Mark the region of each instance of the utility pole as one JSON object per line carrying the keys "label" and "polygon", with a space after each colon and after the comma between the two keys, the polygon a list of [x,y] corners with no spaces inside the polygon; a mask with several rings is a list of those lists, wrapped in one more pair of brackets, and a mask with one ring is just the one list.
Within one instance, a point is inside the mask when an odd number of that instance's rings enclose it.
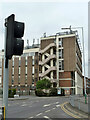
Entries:
{"label": "utility pole", "polygon": [[[4,114],[3,118],[7,118],[8,114],[7,115],[8,107],[8,84],[9,74],[8,70],[9,72],[8,67],[8,62],[9,62],[5,55],[6,55],[6,46],[7,32],[7,28],[6,28],[5,29],[5,42],[4,51],[5,49],[4,58],[4,66],[3,79],[3,100],[4,110]],[[5,19],[5,23],[7,22]],[[6,27],[6,23],[5,25],[5,27]]]}
{"label": "utility pole", "polygon": [[3,84],[3,102],[4,110],[4,114],[3,118],[5,119],[8,118],[8,89],[9,73],[9,66],[8,68],[9,64],[8,66],[9,62],[9,59],[11,59],[13,55],[17,55],[21,56],[19,55],[23,54],[24,43],[24,39],[23,41],[22,39],[24,32],[24,23],[15,21],[14,18],[15,20],[15,15],[13,14],[9,16],[9,17],[5,19],[5,46],[4,51],[5,49],[4,56],[4,72],[3,77],[4,75]]}

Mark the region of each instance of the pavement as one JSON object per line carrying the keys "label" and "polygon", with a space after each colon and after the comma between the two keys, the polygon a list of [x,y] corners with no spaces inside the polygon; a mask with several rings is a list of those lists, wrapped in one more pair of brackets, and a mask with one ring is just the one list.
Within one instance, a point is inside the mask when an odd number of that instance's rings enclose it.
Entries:
{"label": "pavement", "polygon": [[[90,106],[89,108],[90,104],[89,100],[90,102],[90,98],[88,95],[87,100],[87,104],[85,104],[85,97],[83,96],[74,96],[74,98],[70,98],[69,102],[66,102],[61,105],[61,109],[69,115],[80,120],[90,120],[90,111],[89,113],[90,109],[89,111]],[[73,101],[70,100],[73,99]]]}
{"label": "pavement", "polygon": [[19,96],[21,97],[9,98],[8,99],[9,101],[20,100],[24,100],[29,99],[30,96]]}

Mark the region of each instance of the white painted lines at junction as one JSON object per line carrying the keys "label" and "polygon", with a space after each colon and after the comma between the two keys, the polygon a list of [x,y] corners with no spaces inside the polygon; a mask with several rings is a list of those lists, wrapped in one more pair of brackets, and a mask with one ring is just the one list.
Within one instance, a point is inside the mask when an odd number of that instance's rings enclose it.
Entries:
{"label": "white painted lines at junction", "polygon": [[52,110],[46,110],[48,111],[44,111],[46,112],[50,112]]}
{"label": "white painted lines at junction", "polygon": [[47,116],[42,116],[45,118],[49,120],[52,120]]}
{"label": "white painted lines at junction", "polygon": [[62,105],[56,105],[56,107],[60,107]]}
{"label": "white painted lines at junction", "polygon": [[50,106],[52,104],[47,104],[42,107],[45,107]]}
{"label": "white painted lines at junction", "polygon": [[43,107],[47,107],[54,104],[59,104],[59,102],[56,102],[54,103],[43,105]]}
{"label": "white painted lines at junction", "polygon": [[39,116],[43,114],[41,113],[40,113],[35,116]]}
{"label": "white painted lines at junction", "polygon": [[54,110],[57,108],[52,108]]}
{"label": "white painted lines at junction", "polygon": [[32,117],[28,117],[30,118],[34,118],[33,115]]}

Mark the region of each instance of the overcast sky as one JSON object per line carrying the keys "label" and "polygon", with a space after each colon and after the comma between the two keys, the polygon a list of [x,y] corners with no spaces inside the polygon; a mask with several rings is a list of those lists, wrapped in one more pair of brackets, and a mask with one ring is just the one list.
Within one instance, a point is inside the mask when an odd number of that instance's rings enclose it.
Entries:
{"label": "overcast sky", "polygon": [[[35,43],[37,43],[37,39],[41,39],[39,38],[44,35],[43,34],[45,31],[47,35],[51,35],[61,31],[61,27],[69,27],[70,25],[73,27],[80,27],[80,26],[84,28],[84,36],[85,46],[86,68],[87,70],[87,61],[88,43],[88,1],[86,0],[81,0],[83,1],[76,0],[73,2],[70,0],[67,2],[62,2],[57,0],[57,2],[53,1],[45,2],[45,0],[44,1],[44,2],[37,1],[37,2],[34,0],[33,2],[29,2],[26,0],[22,2],[21,2],[14,0],[12,3],[11,1],[7,2],[5,1],[7,0],[2,0],[4,1],[0,3],[0,50],[4,48],[4,41],[5,29],[4,24],[5,20],[3,20],[9,16],[9,15],[14,14],[15,14],[15,19],[18,21],[25,22],[25,33],[23,38],[25,41],[25,46],[27,42],[27,38],[29,40],[29,44],[32,45],[33,41],[33,38],[35,38]],[[81,31],[79,28],[79,34],[81,39]],[[87,72],[86,70],[86,74],[87,76]]]}

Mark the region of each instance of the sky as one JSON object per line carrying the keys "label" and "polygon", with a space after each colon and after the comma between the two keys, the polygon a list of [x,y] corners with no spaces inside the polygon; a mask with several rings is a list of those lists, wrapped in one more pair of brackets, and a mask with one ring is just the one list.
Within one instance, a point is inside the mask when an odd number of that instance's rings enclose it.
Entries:
{"label": "sky", "polygon": [[[46,31],[46,35],[52,35],[57,33],[58,32],[62,31],[61,28],[64,27],[69,27],[70,25],[73,27],[83,27],[84,31],[84,35],[85,51],[85,59],[86,73],[86,77],[88,72],[87,73],[88,59],[87,61],[88,53],[88,0],[68,0],[68,2],[67,2],[64,0],[43,0],[45,1],[35,0],[21,0],[13,0],[13,2],[9,0],[8,1],[4,0],[3,1],[1,0],[0,7],[0,50],[4,48],[5,32],[5,25],[4,27],[5,20],[9,15],[14,14],[15,14],[15,20],[20,22],[24,22],[25,24],[25,30],[23,40],[24,38],[25,46],[27,45],[27,38],[29,41],[29,45],[32,45],[33,41],[33,39],[35,39],[35,43],[37,43],[37,39],[41,40],[40,39],[40,36],[41,38]],[[82,33],[81,29],[78,29],[79,36],[81,39],[81,43],[82,41]]]}

